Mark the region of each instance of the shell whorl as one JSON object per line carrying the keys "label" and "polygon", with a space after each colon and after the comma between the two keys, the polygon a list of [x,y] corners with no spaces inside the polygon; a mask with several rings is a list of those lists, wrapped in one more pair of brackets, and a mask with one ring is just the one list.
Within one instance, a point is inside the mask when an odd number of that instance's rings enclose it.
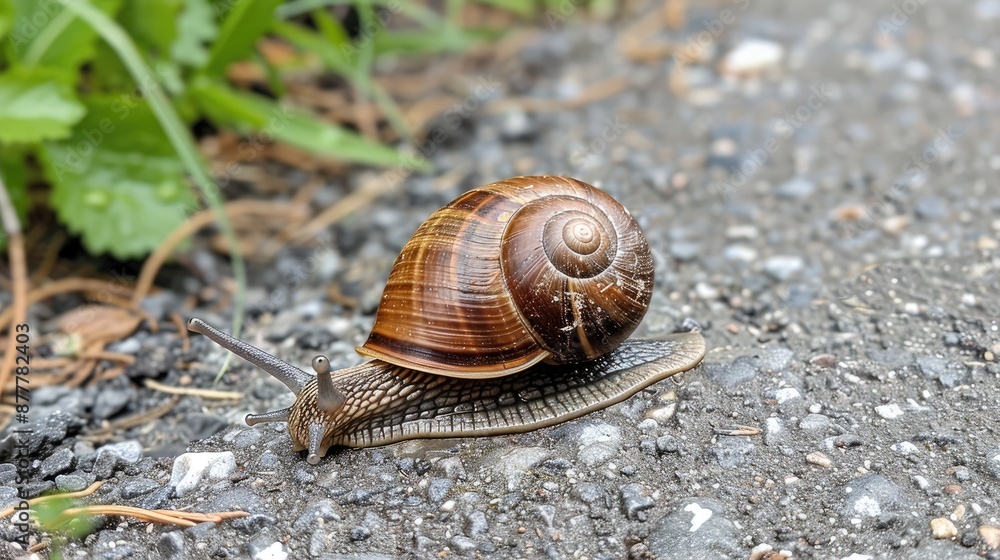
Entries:
{"label": "shell whorl", "polygon": [[538,344],[550,354],[549,362],[570,362],[591,360],[612,350],[630,335],[644,316],[652,294],[653,264],[648,246],[636,223],[620,204],[595,189],[592,200],[559,195],[542,198],[524,206],[509,222],[503,239],[501,258],[504,280],[524,324]]}
{"label": "shell whorl", "polygon": [[405,245],[393,267],[382,298],[371,335],[358,352],[401,366],[452,377],[495,377],[519,372],[543,360],[562,362],[589,360],[614,348],[632,332],[643,317],[651,295],[654,270],[649,248],[636,223],[617,201],[596,188],[568,177],[516,177],[471,190],[432,215]]}

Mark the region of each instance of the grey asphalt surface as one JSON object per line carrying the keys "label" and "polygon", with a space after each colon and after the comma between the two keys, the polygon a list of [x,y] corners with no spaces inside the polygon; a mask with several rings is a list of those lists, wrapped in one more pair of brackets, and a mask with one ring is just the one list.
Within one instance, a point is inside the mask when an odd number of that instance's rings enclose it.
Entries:
{"label": "grey asphalt surface", "polygon": [[[442,185],[431,176],[407,179],[403,195],[382,200],[336,228],[332,247],[283,253],[275,265],[253,272],[256,301],[291,293],[290,302],[252,327],[247,339],[300,365],[322,350],[338,368],[361,361],[352,348],[364,340],[393,257],[425,216],[467,189],[512,175],[564,173],[603,188],[629,208],[643,228],[656,257],[656,293],[637,338],[701,327],[710,348],[703,365],[617,405],[562,425],[518,436],[407,442],[374,449],[340,450],[313,467],[292,451],[284,426],[224,426],[246,414],[286,406],[292,398],[279,383],[241,363],[227,380],[248,397],[236,407],[186,399],[172,419],[128,434],[146,450],[144,460],[128,456],[128,446],[103,453],[72,438],[93,409],[64,394],[42,393],[40,405],[69,412],[61,443],[38,442],[39,453],[73,455],[47,477],[112,478],[100,500],[152,507],[249,511],[251,518],[174,531],[113,522],[66,549],[66,557],[214,558],[785,558],[1000,558],[1000,92],[1000,1],[784,2],[779,1],[692,2],[684,29],[662,31],[646,40],[675,42],[679,55],[641,63],[624,56],[618,44],[648,7],[612,23],[553,23],[510,64],[467,77],[471,115],[459,128],[440,122],[448,141],[431,146],[434,165],[460,179]],[[190,374],[205,387],[225,353],[199,338],[187,356],[148,334],[139,334],[134,377],[178,374],[176,364],[198,358]],[[570,99],[590,85],[617,76],[628,81],[622,92],[575,108],[528,112],[495,101],[523,96]],[[220,480],[181,481],[173,459],[184,447],[156,430],[201,437],[189,451],[233,454],[211,458],[225,474]],[[323,296],[331,280],[363,303],[349,316]],[[315,264],[290,293],[286,282],[312,256]],[[333,184],[318,196],[330,202],[343,194]],[[207,312],[207,320],[223,327],[229,318]]]}

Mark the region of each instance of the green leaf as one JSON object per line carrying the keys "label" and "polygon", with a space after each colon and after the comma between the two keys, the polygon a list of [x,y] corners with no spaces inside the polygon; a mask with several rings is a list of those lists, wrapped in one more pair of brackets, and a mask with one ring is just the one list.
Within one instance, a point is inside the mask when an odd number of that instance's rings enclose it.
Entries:
{"label": "green leaf", "polygon": [[93,516],[85,515],[79,515],[67,517],[63,514],[67,509],[79,507],[83,505],[78,501],[67,497],[54,497],[35,506],[35,516],[38,522],[46,531],[75,538],[80,538],[92,533],[96,526]]}
{"label": "green leaf", "polygon": [[[529,18],[535,15],[536,9],[536,5],[534,0],[478,0],[479,3],[494,6],[514,13],[524,18]],[[574,3],[576,6],[578,3]]]}
{"label": "green leaf", "polygon": [[[97,35],[92,29],[69,12],[58,1],[16,0],[17,13],[11,35],[11,45],[20,62],[28,66],[41,65],[76,70],[81,63],[90,59],[94,54],[94,46],[97,41]],[[122,0],[89,0],[95,7],[110,15],[116,14]]]}
{"label": "green leaf", "polygon": [[301,50],[316,53],[327,67],[341,74],[349,76],[353,75],[353,67],[347,55],[353,56],[356,49],[351,45],[346,43],[336,46],[320,35],[297,24],[279,21],[274,24],[273,29],[276,34]]}
{"label": "green leaf", "polygon": [[186,182],[182,164],[147,104],[142,101],[129,105],[109,96],[89,102],[87,117],[75,127],[73,136],[67,140],[45,144],[41,151],[44,173],[53,187],[50,203],[70,231],[81,236],[85,247],[93,254],[108,252],[120,259],[142,256],[153,249],[184,220],[195,203]]}
{"label": "green leaf", "polygon": [[84,116],[85,108],[77,99],[70,83],[71,78],[64,72],[54,69],[37,67],[33,68],[16,67],[0,74],[0,143],[38,142],[43,140],[63,138],[69,135],[72,126]]}
{"label": "green leaf", "polygon": [[212,8],[207,0],[185,0],[185,7],[178,18],[177,27],[183,30],[171,47],[171,56],[177,62],[188,66],[201,68],[210,59],[207,44],[217,37],[218,30]]}
{"label": "green leaf", "polygon": [[178,35],[177,20],[184,0],[129,0],[122,8],[117,18],[119,22],[137,44],[148,49],[160,57],[168,55],[172,44]]}
{"label": "green leaf", "polygon": [[13,0],[0,0],[0,39],[3,39],[13,24],[16,10],[15,5]]}
{"label": "green leaf", "polygon": [[389,33],[380,33],[375,36],[375,50],[377,54],[386,54],[393,53],[407,55],[420,55],[435,54],[447,52],[460,52],[469,48],[473,43],[496,39],[502,35],[503,30],[495,28],[460,28],[446,24],[442,29],[432,29],[412,31],[396,31]]}
{"label": "green leaf", "polygon": [[133,91],[135,87],[127,69],[113,49],[106,43],[102,41],[95,46],[95,52],[90,62],[90,84],[94,92],[104,92]]}
{"label": "green leaf", "polygon": [[275,9],[283,0],[245,0],[227,4],[232,8],[224,19],[216,41],[212,47],[209,60],[204,69],[208,74],[222,75],[228,65],[242,58],[246,58],[253,49],[257,41],[271,26],[275,18]]}
{"label": "green leaf", "polygon": [[231,126],[246,134],[255,131],[322,156],[361,163],[385,166],[409,165],[417,169],[426,170],[430,167],[426,164],[415,164],[392,148],[368,141],[353,131],[319,120],[315,115],[297,111],[279,105],[261,96],[234,90],[223,84],[202,78],[192,85],[192,97],[205,114],[218,123]]}

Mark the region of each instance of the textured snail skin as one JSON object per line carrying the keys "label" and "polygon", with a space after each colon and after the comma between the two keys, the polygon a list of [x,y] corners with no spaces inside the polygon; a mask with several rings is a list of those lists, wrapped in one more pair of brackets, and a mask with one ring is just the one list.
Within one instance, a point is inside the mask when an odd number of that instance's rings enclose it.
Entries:
{"label": "textured snail skin", "polygon": [[[514,376],[504,378],[472,379],[441,376],[393,366],[377,361],[340,371],[334,382],[348,398],[343,414],[330,418],[321,449],[322,456],[330,446],[364,447],[378,446],[416,438],[472,437],[524,432],[556,424],[620,402],[653,383],[691,368],[701,360],[705,351],[704,339],[697,333],[685,333],[668,339],[627,341],[609,354],[582,364],[539,364]],[[308,409],[312,396],[308,385],[289,415],[290,429],[300,430],[306,425],[298,422],[298,409]]]}
{"label": "textured snail skin", "polygon": [[591,360],[615,347],[631,334],[646,312],[653,288],[653,262],[649,247],[638,225],[623,206],[601,190],[572,178],[548,176],[514,177],[471,190],[430,216],[418,229],[396,259],[386,285],[369,339],[357,352],[388,362],[441,375],[460,377],[492,377],[515,373],[541,361],[566,362]]}
{"label": "textured snail skin", "polygon": [[[325,374],[343,400],[332,413],[320,410],[318,378],[282,362],[282,367],[295,370],[293,383],[283,380],[298,397],[290,408],[261,415],[248,415],[248,423],[286,420],[295,451],[310,449],[309,461],[315,464],[332,446],[373,447],[418,438],[470,437],[519,433],[557,424],[618,403],[656,382],[695,367],[705,355],[706,343],[700,332],[673,334],[659,340],[628,340],[609,353],[594,360],[575,364],[538,364],[513,376],[484,379],[456,378],[421,372],[377,360]],[[251,347],[194,319],[188,327],[227,346]],[[257,365],[281,361],[255,347],[249,359]]]}

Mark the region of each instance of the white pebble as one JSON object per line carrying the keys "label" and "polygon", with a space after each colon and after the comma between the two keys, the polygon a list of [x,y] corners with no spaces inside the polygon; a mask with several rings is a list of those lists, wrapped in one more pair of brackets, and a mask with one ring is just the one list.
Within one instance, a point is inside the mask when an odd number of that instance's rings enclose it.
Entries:
{"label": "white pebble", "polygon": [[254,560],[284,560],[288,557],[288,553],[283,550],[280,542],[275,542],[270,545],[253,556]]}
{"label": "white pebble", "polygon": [[216,453],[186,453],[179,456],[175,459],[169,484],[174,487],[176,496],[180,497],[199,486],[203,480],[218,480],[228,478],[235,472],[236,466],[233,453],[228,451]]}
{"label": "white pebble", "polygon": [[657,430],[660,427],[657,421],[651,418],[648,419],[644,420],[637,425],[637,428],[641,431],[645,432]]}
{"label": "white pebble", "polygon": [[726,54],[722,64],[723,73],[734,75],[743,75],[757,73],[777,65],[782,59],[784,55],[784,48],[776,42],[759,39],[748,39],[743,41]]}
{"label": "white pebble", "polygon": [[684,511],[692,512],[693,516],[691,522],[690,532],[695,532],[706,522],[712,517],[713,513],[711,509],[702,508],[698,503],[691,503],[684,508]]}
{"label": "white pebble", "polygon": [[904,441],[893,445],[890,448],[894,450],[905,456],[909,455],[918,451],[918,449],[915,445],[908,441]]}
{"label": "white pebble", "polygon": [[800,392],[795,388],[783,388],[775,391],[775,398],[779,404],[787,402],[796,399],[801,398]]}
{"label": "white pebble", "polygon": [[879,517],[881,514],[881,506],[879,502],[873,498],[868,496],[863,496],[856,500],[854,504],[855,513],[862,517]]}
{"label": "white pebble", "polygon": [[882,405],[875,408],[876,413],[883,418],[888,419],[894,419],[904,414],[904,411],[896,404],[891,404],[887,405]]}

